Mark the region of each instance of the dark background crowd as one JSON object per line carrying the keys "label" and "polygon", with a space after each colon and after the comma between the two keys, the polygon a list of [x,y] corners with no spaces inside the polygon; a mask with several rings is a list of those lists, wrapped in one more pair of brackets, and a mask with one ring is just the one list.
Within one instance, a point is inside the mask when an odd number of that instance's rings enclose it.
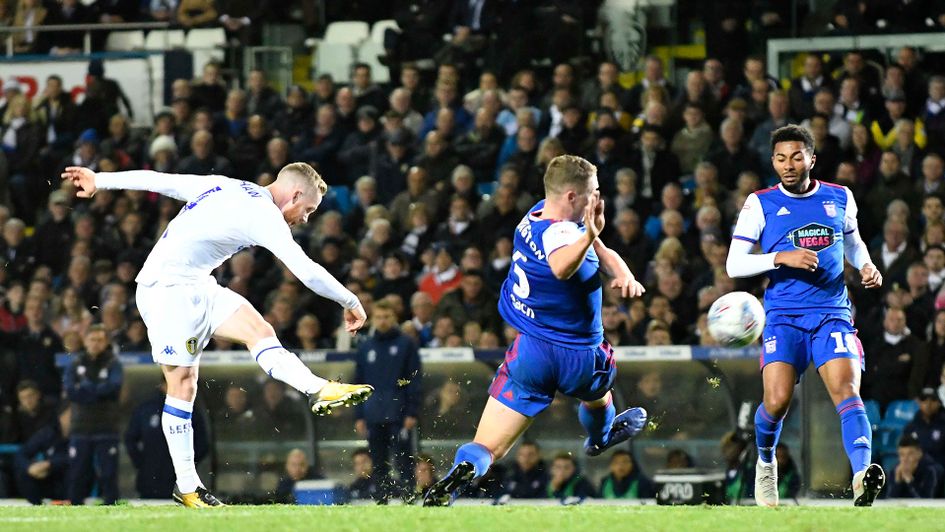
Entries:
{"label": "dark background crowd", "polygon": [[[0,442],[18,444],[21,451],[0,456],[0,494],[81,499],[92,490],[109,503],[118,496],[112,459],[122,438],[136,467],[148,469],[140,495],[161,475],[155,497],[173,479],[143,456],[164,441],[146,430],[158,400],[140,405],[129,428],[116,426],[122,370],[117,353],[150,352],[146,331],[134,304],[134,275],[181,204],[149,192],[101,191],[85,202],[56,177],[65,166],[80,165],[99,171],[142,169],[198,175],[219,174],[267,185],[287,162],[309,161],[331,187],[313,222],[293,231],[303,249],[358,295],[375,323],[369,334],[352,337],[339,328],[338,306],[310,293],[263,248],[241,251],[212,275],[259,308],[288,348],[357,350],[361,374],[389,387],[420,370],[415,348],[399,374],[370,371],[367,354],[379,346],[503,348],[516,334],[497,314],[496,298],[512,258],[511,236],[522,217],[543,195],[543,169],[556,155],[577,153],[596,165],[608,216],[603,241],[621,255],[648,290],[644,298],[628,301],[605,289],[602,324],[612,346],[715,345],[706,328],[706,310],[718,296],[736,289],[762,294],[762,279],[732,280],[724,269],[732,225],[749,193],[778,182],[770,163],[769,133],[787,123],[801,123],[813,132],[817,161],[812,177],[851,187],[859,207],[860,231],[886,281],[881,291],[865,292],[852,268],[846,274],[867,361],[862,393],[885,416],[900,407],[916,419],[890,447],[902,463],[889,472],[899,495],[926,496],[941,492],[945,427],[945,287],[945,74],[940,57],[909,47],[799,56],[796,77],[775,80],[766,73],[762,36],[790,35],[788,2],[730,2],[705,17],[707,59],[673,70],[656,54],[641,58],[636,77],[597,53],[585,30],[596,26],[599,2],[555,2],[431,1],[345,3],[344,18],[396,19],[404,31],[387,34],[383,61],[392,68],[392,83],[377,85],[370,65],[353,63],[350,84],[318,74],[278,92],[259,69],[238,80],[224,65],[209,62],[198,79],[175,79],[164,108],[147,127],[134,126],[127,100],[100,60],[91,60],[85,98],[76,102],[54,75],[31,100],[16,79],[4,79],[0,115]],[[294,2],[279,3],[199,0],[94,3],[0,0],[0,25],[166,20],[188,27],[220,24],[243,43],[260,42],[260,23],[297,18],[311,32],[342,16],[336,3]],[[432,461],[412,457],[417,418],[415,390],[398,390],[400,408],[360,411],[358,431],[372,443],[371,452],[354,455],[354,466],[365,477],[393,451],[401,479],[425,483],[434,475]],[[945,20],[929,2],[902,2],[896,19],[864,2],[838,1],[819,33],[937,31]],[[539,448],[522,446],[509,492],[531,484],[548,493],[650,494],[648,482],[627,479],[636,468],[631,456],[613,455],[610,485],[573,486],[575,460],[560,455],[549,465],[553,489],[529,476]],[[17,53],[69,53],[78,47],[63,34],[16,33]],[[281,385],[271,384],[258,402],[266,423],[293,425]],[[238,386],[229,388],[223,417],[239,431],[253,400]],[[287,458],[287,476],[297,480],[313,474],[297,452]],[[678,26],[690,25],[700,11],[680,1]],[[72,353],[68,367],[56,367],[55,353]],[[912,25],[918,5],[932,24]],[[214,340],[208,350],[233,350],[232,344]],[[388,490],[367,480],[364,494]]]}

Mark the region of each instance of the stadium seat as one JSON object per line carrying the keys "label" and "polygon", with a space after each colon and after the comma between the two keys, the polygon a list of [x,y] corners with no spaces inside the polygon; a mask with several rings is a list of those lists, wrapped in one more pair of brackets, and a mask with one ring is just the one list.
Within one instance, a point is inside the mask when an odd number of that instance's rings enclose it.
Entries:
{"label": "stadium seat", "polygon": [[872,428],[874,432],[878,429],[882,420],[879,403],[874,400],[864,400],[864,407]]}
{"label": "stadium seat", "polygon": [[192,53],[195,77],[199,76],[205,64],[212,60],[223,61],[225,57],[225,53],[223,48],[226,44],[226,35],[223,28],[205,28],[201,29],[193,29],[186,33],[185,46]]}
{"label": "stadium seat", "polygon": [[339,21],[330,23],[327,27],[323,41],[327,43],[357,45],[369,37],[369,27],[367,23],[362,21]]}
{"label": "stadium seat", "polygon": [[318,74],[330,74],[335,82],[340,82],[345,83],[350,81],[350,69],[351,65],[354,61],[354,52],[352,46],[348,44],[323,42],[318,45],[315,56],[315,68]]}
{"label": "stadium seat", "polygon": [[912,400],[898,400],[890,403],[886,410],[885,416],[883,419],[883,426],[888,427],[895,427],[901,430],[906,425],[912,421],[918,409],[918,404]]}
{"label": "stadium seat", "polygon": [[391,29],[400,30],[395,20],[387,20],[380,20],[374,23],[371,29],[370,40],[382,46],[384,42],[384,35],[387,29]]}
{"label": "stadium seat", "polygon": [[350,211],[352,201],[350,188],[344,186],[331,186],[325,196],[323,204],[325,210],[338,210],[342,215],[346,215]]}
{"label": "stadium seat", "polygon": [[385,53],[383,46],[371,40],[365,40],[359,47],[357,56],[359,61],[368,64],[371,68],[373,82],[384,84],[390,82],[390,72],[388,67],[384,65],[379,61],[378,56]]}
{"label": "stadium seat", "polygon": [[161,50],[185,46],[185,35],[183,30],[152,30],[147,35],[145,39],[144,46],[145,50]]}
{"label": "stadium seat", "polygon": [[144,32],[140,30],[132,31],[114,31],[109,33],[106,42],[106,51],[127,51],[144,48],[145,40]]}

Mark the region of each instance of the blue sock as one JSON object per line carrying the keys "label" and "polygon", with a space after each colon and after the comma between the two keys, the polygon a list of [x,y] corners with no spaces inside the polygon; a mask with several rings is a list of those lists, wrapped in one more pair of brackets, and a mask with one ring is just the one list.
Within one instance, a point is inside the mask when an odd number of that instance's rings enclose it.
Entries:
{"label": "blue sock", "polygon": [[774,451],[776,447],[781,433],[783,418],[775,420],[774,416],[770,415],[765,409],[762,403],[756,411],[754,418],[756,443],[759,456],[763,462],[770,464],[773,460],[774,456]]}
{"label": "blue sock", "polygon": [[835,408],[840,417],[843,443],[854,474],[864,469],[870,464],[872,436],[870,423],[866,414],[863,402],[859,396],[854,396],[843,401]]}
{"label": "blue sock", "polygon": [[492,453],[481,444],[471,442],[463,445],[458,449],[454,460],[453,467],[464,461],[472,463],[475,469],[475,478],[478,478],[486,474],[493,461]]}
{"label": "blue sock", "polygon": [[599,446],[606,445],[609,440],[610,432],[616,412],[612,400],[609,400],[606,406],[597,408],[589,408],[582,402],[578,409],[578,415],[580,422],[587,432],[591,443]]}

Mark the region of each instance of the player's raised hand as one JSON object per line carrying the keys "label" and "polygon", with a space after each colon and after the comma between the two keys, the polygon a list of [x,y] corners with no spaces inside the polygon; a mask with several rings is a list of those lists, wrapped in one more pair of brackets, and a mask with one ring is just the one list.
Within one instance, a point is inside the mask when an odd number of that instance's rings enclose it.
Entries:
{"label": "player's raised hand", "polygon": [[65,169],[61,175],[61,179],[67,179],[71,181],[77,190],[77,196],[81,198],[90,198],[96,193],[95,176],[95,172],[85,167],[80,167],[70,166]]}
{"label": "player's raised hand", "polygon": [[635,279],[632,275],[629,276],[623,276],[613,279],[611,283],[611,288],[616,289],[620,289],[623,298],[628,298],[639,297],[646,291],[642,284]]}
{"label": "player's raised hand", "polygon": [[883,281],[883,277],[873,263],[866,263],[860,271],[863,286],[868,289],[877,288],[881,287]]}
{"label": "player's raised hand", "polygon": [[345,327],[346,331],[353,334],[361,328],[366,321],[366,314],[362,306],[360,304],[355,309],[345,309],[344,316]]}
{"label": "player's raised hand", "polygon": [[590,199],[585,209],[584,218],[584,222],[586,231],[591,238],[595,239],[599,236],[603,229],[605,224],[604,211],[604,200],[600,198],[596,192]]}
{"label": "player's raised hand", "polygon": [[806,249],[797,249],[797,250],[777,252],[774,262],[776,266],[783,265],[808,271],[815,271],[819,263],[818,255],[814,251]]}

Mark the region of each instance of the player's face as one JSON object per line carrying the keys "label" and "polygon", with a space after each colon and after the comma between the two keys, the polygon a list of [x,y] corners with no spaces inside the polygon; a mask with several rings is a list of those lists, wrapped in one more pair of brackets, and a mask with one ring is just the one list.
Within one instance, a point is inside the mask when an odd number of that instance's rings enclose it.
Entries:
{"label": "player's face", "polygon": [[809,171],[815,165],[816,156],[806,149],[803,142],[797,141],[788,141],[776,143],[772,159],[772,164],[786,190],[793,193],[799,193],[806,189],[809,183]]}
{"label": "player's face", "polygon": [[583,220],[584,215],[584,211],[591,199],[600,197],[599,184],[596,174],[593,174],[588,180],[586,188],[582,193],[576,191],[573,203],[572,221],[578,221]]}
{"label": "player's face", "polygon": [[312,194],[306,194],[301,191],[296,191],[292,199],[287,206],[283,208],[283,215],[285,220],[290,227],[301,224],[307,223],[309,216],[316,211],[322,200],[322,195],[319,191]]}

